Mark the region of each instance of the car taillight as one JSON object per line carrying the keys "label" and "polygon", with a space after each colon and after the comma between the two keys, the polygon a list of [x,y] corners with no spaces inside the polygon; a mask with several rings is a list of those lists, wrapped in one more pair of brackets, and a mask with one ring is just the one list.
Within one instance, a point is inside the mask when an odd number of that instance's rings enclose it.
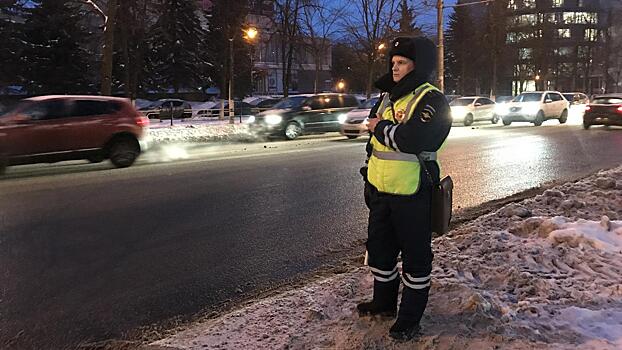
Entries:
{"label": "car taillight", "polygon": [[617,112],[622,113],[622,105],[617,108]]}
{"label": "car taillight", "polygon": [[591,109],[591,108],[588,104],[585,108],[585,111],[590,111]]}
{"label": "car taillight", "polygon": [[139,116],[135,118],[135,121],[136,125],[143,127],[145,127],[149,126],[150,120],[149,122],[149,118],[143,116]]}

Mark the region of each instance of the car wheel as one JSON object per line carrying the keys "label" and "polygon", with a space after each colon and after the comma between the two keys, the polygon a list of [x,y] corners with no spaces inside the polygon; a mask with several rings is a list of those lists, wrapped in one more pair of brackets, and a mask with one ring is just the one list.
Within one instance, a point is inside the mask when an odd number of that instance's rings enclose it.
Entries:
{"label": "car wheel", "polygon": [[568,112],[567,108],[562,111],[560,118],[559,116],[559,120],[560,124],[563,124],[567,122]]}
{"label": "car wheel", "polygon": [[113,141],[110,147],[110,151],[109,156],[112,163],[115,167],[119,168],[123,168],[131,166],[134,162],[140,153],[140,147],[136,140],[128,137],[123,137],[125,138],[120,138]]}
{"label": "car wheel", "polygon": [[499,117],[498,115],[494,114],[493,115],[493,116],[491,120],[492,124],[496,124],[498,123],[500,118]]}
{"label": "car wheel", "polygon": [[504,126],[508,126],[511,125],[512,121],[510,120],[502,119],[502,122]]}
{"label": "car wheel", "polygon": [[293,140],[300,136],[302,133],[302,129],[298,123],[296,122],[291,122],[286,125],[285,132],[285,137],[289,140]]}
{"label": "car wheel", "polygon": [[359,135],[346,135],[348,139],[356,139],[358,136]]}
{"label": "car wheel", "polygon": [[469,126],[473,124],[474,119],[472,113],[471,115],[470,113],[465,116],[464,123],[465,126]]}
{"label": "car wheel", "polygon": [[583,123],[583,127],[586,131],[587,130],[591,127],[591,124],[588,124],[590,123],[584,121]]}
{"label": "car wheel", "polygon": [[544,121],[544,115],[542,111],[539,111],[537,114],[535,119],[533,123],[535,127],[536,126],[541,126]]}

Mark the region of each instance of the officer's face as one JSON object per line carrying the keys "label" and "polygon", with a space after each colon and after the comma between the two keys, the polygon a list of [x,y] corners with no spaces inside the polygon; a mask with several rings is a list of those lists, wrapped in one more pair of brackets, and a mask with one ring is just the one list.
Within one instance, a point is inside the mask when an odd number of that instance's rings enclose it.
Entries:
{"label": "officer's face", "polygon": [[398,82],[405,76],[409,73],[414,70],[415,66],[414,62],[410,59],[399,55],[396,55],[391,58],[392,66],[392,76],[394,82]]}

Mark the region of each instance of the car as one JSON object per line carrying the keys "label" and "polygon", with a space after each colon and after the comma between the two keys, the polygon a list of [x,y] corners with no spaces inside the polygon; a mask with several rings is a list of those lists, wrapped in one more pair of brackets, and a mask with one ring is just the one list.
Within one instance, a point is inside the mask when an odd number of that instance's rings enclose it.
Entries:
{"label": "car", "polygon": [[270,99],[265,99],[260,101],[257,103],[253,104],[255,108],[259,109],[260,110],[266,110],[271,108],[283,99],[279,98],[268,98]]}
{"label": "car", "polygon": [[453,122],[461,122],[466,126],[472,125],[474,121],[485,120],[490,121],[495,125],[499,119],[495,111],[495,102],[488,98],[479,96],[473,96],[471,97],[462,97],[452,100],[450,104],[452,118]]}
{"label": "car", "polygon": [[185,101],[177,99],[161,99],[139,109],[141,112],[150,119],[171,119],[171,106],[174,119],[175,118],[188,118],[192,117],[192,108],[191,104]]}
{"label": "car", "polygon": [[497,110],[497,114],[502,118],[503,125],[507,126],[514,122],[530,122],[539,127],[545,121],[549,119],[558,119],[561,125],[566,123],[568,117],[569,103],[558,91],[537,91],[535,92],[524,92],[515,97],[512,101],[507,103]]}
{"label": "car", "polygon": [[571,106],[578,105],[585,105],[589,104],[589,98],[586,94],[578,92],[572,92],[568,93],[562,93],[562,94],[567,101],[569,101]]}
{"label": "car", "polygon": [[271,137],[284,137],[289,140],[293,140],[304,134],[331,132],[339,132],[341,124],[339,120],[344,120],[346,113],[359,107],[359,103],[354,95],[337,93],[323,93],[319,94],[296,95],[287,97],[275,105],[273,109],[260,113],[248,119],[249,129],[256,134]]}
{"label": "car", "polygon": [[85,159],[95,163],[109,158],[113,165],[119,168],[129,167],[148,145],[146,139],[148,135],[149,119],[142,115],[127,99],[103,96],[50,95],[23,99],[12,109],[0,117],[0,172],[4,171],[6,166],[39,163],[51,163],[68,160]]}
{"label": "car", "polygon": [[622,126],[622,94],[610,94],[608,95],[597,96],[586,106],[583,118],[583,125],[584,129],[588,129],[593,125],[611,125]]}
{"label": "car", "polygon": [[351,110],[350,112],[346,113],[342,124],[341,125],[340,133],[350,139],[354,139],[362,135],[366,135],[369,133],[366,122],[371,110],[378,101],[380,97],[374,97],[365,101],[361,107]]}
{"label": "car", "polygon": [[494,100],[497,105],[509,102],[513,99],[514,99],[514,96],[496,96]]}
{"label": "car", "polygon": [[[228,118],[229,114],[229,104],[228,100],[222,100],[220,101],[215,101],[207,102],[194,106],[195,116],[200,117],[216,118],[220,116],[221,108],[222,103],[222,110],[225,118]],[[238,117],[243,116],[249,116],[254,115],[256,108],[251,104],[242,101],[234,100],[234,116]]]}

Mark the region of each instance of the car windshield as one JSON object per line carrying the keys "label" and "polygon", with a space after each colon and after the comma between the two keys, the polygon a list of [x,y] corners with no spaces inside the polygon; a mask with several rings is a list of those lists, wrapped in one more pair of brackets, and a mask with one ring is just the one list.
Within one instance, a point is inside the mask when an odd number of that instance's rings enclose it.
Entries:
{"label": "car windshield", "polygon": [[12,107],[13,108],[8,108],[0,113],[0,117],[9,115],[10,114],[14,114],[19,113],[27,109],[33,103],[30,101],[22,101],[17,104]]}
{"label": "car windshield", "polygon": [[592,102],[592,104],[622,104],[622,97],[597,97],[599,98],[595,98]]}
{"label": "car windshield", "polygon": [[302,104],[307,98],[306,96],[293,96],[285,99],[281,101],[273,106],[274,109],[286,109],[295,108],[301,106]]}
{"label": "car windshield", "polygon": [[540,101],[542,94],[540,93],[523,93],[514,98],[513,102],[536,102]]}
{"label": "car windshield", "polygon": [[363,109],[369,109],[373,108],[376,103],[378,102],[379,98],[371,98],[366,101],[365,102],[360,108]]}
{"label": "car windshield", "polygon": [[450,104],[450,106],[466,106],[471,104],[476,99],[472,98],[457,98],[459,99],[454,99]]}
{"label": "car windshield", "polygon": [[574,94],[563,94],[564,98],[569,101],[572,102],[574,98]]}

